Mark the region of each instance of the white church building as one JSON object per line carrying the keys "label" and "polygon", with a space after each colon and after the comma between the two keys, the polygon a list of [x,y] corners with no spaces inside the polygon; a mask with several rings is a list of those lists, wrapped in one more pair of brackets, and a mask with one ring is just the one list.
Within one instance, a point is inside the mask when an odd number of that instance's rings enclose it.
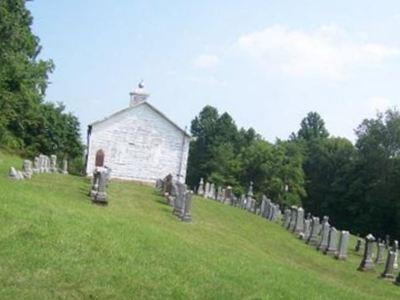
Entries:
{"label": "white church building", "polygon": [[111,178],[115,178],[149,183],[153,183],[158,179],[170,174],[182,182],[185,182],[190,139],[190,135],[147,101],[149,95],[144,90],[142,82],[130,95],[130,103],[129,107],[117,112],[102,120],[88,125],[87,142],[86,172],[89,177],[97,166],[104,166],[111,169]]}

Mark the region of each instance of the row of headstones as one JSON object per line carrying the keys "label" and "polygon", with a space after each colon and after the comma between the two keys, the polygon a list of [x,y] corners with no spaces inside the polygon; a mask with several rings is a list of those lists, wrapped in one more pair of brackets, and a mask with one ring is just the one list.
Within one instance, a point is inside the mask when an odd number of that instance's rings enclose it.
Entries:
{"label": "row of headstones", "polygon": [[[319,217],[314,217],[309,214],[304,219],[304,210],[300,207],[293,206],[285,210],[282,225],[290,231],[296,234],[299,238],[304,240],[308,244],[314,246],[325,254],[331,255],[340,260],[346,260],[350,235],[349,231],[340,231],[339,241],[337,241],[338,233],[335,227],[329,225],[329,217],[325,216],[320,224]],[[389,240],[385,243],[380,240],[376,241],[370,233],[365,239],[364,244],[364,254],[358,270],[362,271],[373,270],[376,264],[385,264],[385,268],[380,277],[390,279],[395,279],[394,270],[398,269],[398,242],[394,241],[393,246],[389,247]],[[363,243],[363,239],[358,239],[355,251],[360,252]],[[400,285],[400,273],[395,282]],[[376,256],[374,260],[374,245],[376,245]],[[388,251],[385,262],[384,257],[386,248]]]}
{"label": "row of headstones", "polygon": [[[385,264],[384,270],[380,277],[391,280],[395,279],[395,283],[400,286],[400,272],[396,279],[395,272],[398,268],[398,257],[399,245],[397,240],[394,241],[392,245],[390,245],[390,240],[387,236],[386,242],[379,239],[376,240],[372,234],[368,234],[364,240],[359,238],[356,245],[355,250],[356,252],[360,252],[362,248],[364,248],[362,260],[358,270],[363,271],[373,271],[376,265]],[[376,248],[376,255],[374,259],[374,248]],[[387,252],[386,261],[385,258],[385,252]]]}
{"label": "row of headstones", "polygon": [[243,209],[247,211],[261,216],[272,221],[276,221],[280,219],[281,215],[279,204],[275,204],[263,194],[261,205],[258,205],[253,192],[253,184],[254,183],[250,182],[249,189],[246,195],[243,194],[240,198],[236,197],[232,191],[232,187],[229,186],[225,188],[220,187],[216,187],[214,183],[206,182],[205,184],[203,178],[201,178],[197,191],[197,194],[207,199],[212,199],[218,201],[222,203]]}
{"label": "row of headstones", "polygon": [[46,173],[57,173],[68,174],[68,162],[65,158],[63,161],[63,168],[59,170],[57,163],[57,155],[51,155],[50,158],[45,155],[41,154],[34,158],[33,165],[31,160],[24,160],[22,168],[22,171],[16,169],[15,167],[11,167],[9,173],[9,178],[15,180],[31,179],[33,174]]}
{"label": "row of headstones", "polygon": [[[319,218],[313,216],[309,213],[305,216],[304,208],[293,206],[290,208],[285,209],[282,220],[282,226],[294,233],[308,244],[325,254],[330,255],[339,260],[347,260],[347,255],[350,235],[349,231],[339,231],[334,227],[329,224],[329,217],[325,216],[321,222]],[[269,220],[274,221],[281,219],[281,212],[278,204],[275,204],[264,195],[259,209],[256,206],[256,201],[253,197],[253,183],[251,182],[247,196],[242,195],[238,200],[233,193],[231,187],[227,187],[226,189],[216,188],[213,183],[205,182],[201,179],[198,187],[197,194],[206,198],[215,200],[245,209],[250,212],[256,213]],[[381,276],[383,278],[391,279],[395,278],[394,272],[398,267],[398,242],[394,241],[393,246],[389,248],[389,240],[385,244],[379,240],[375,244],[375,239],[372,235],[368,235],[365,239],[365,248],[363,258],[358,270],[370,270],[374,269],[374,264],[383,264],[385,249],[388,249],[385,265],[385,269]],[[362,241],[363,240],[359,239],[355,250],[360,252]],[[373,245],[376,244],[377,252],[375,260],[373,258]],[[400,285],[400,273],[396,279],[395,283]]]}
{"label": "row of headstones", "polygon": [[174,177],[170,174],[163,179],[157,180],[156,184],[156,188],[164,195],[166,199],[168,204],[173,207],[172,212],[179,219],[184,222],[192,222],[192,217],[191,212],[193,191],[189,190],[186,185],[172,178]]}
{"label": "row of headstones", "polygon": [[329,217],[324,216],[321,223],[319,217],[313,217],[309,212],[305,218],[304,208],[293,206],[290,208],[285,209],[282,221],[282,226],[295,234],[306,243],[312,246],[315,246],[317,250],[329,255],[331,255],[340,260],[345,260],[347,257],[348,247],[350,236],[349,231],[338,231],[337,229],[329,224]]}
{"label": "row of headstones", "polygon": [[101,204],[103,205],[107,205],[108,203],[108,199],[106,189],[111,176],[111,169],[107,167],[96,167],[93,173],[92,178],[91,189],[90,187],[89,196],[90,196],[93,203]]}

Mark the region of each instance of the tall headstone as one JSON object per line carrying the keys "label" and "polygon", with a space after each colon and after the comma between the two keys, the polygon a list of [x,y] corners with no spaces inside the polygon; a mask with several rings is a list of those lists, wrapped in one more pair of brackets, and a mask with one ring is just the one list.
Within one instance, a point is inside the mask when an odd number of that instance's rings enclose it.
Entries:
{"label": "tall headstone", "polygon": [[68,173],[68,160],[66,159],[63,160],[63,165],[62,174],[67,175]]}
{"label": "tall headstone", "polygon": [[294,231],[297,217],[297,206],[292,206],[291,209],[291,214],[289,228],[290,231]]}
{"label": "tall headstone", "polygon": [[40,161],[39,157],[35,157],[34,159],[34,163],[33,172],[35,174],[40,173]]}
{"label": "tall headstone", "polygon": [[376,244],[377,248],[377,253],[375,259],[375,264],[383,264],[384,262],[384,255],[386,247],[386,246],[379,238]]}
{"label": "tall headstone", "polygon": [[98,185],[97,192],[94,198],[94,202],[96,203],[103,204],[108,204],[106,189],[107,181],[107,177],[106,170],[103,169],[98,171]]}
{"label": "tall headstone", "polygon": [[232,196],[233,196],[232,188],[233,187],[229,186],[225,189],[224,199],[224,203],[228,205],[233,205]]}
{"label": "tall headstone", "polygon": [[362,271],[373,270],[375,266],[373,260],[372,256],[373,252],[373,245],[375,241],[375,239],[373,235],[372,234],[368,234],[365,239],[365,246],[363,258],[359,267],[358,270]]}
{"label": "tall headstone", "polygon": [[331,227],[329,233],[328,245],[324,253],[330,255],[335,255],[337,251],[337,231],[335,227]]}
{"label": "tall headstone", "polygon": [[210,184],[210,189],[209,198],[212,198],[210,199],[216,200],[216,191],[215,184],[213,183]]}
{"label": "tall headstone", "polygon": [[301,239],[306,240],[310,237],[311,231],[311,221],[308,217],[308,219],[304,220],[304,233],[300,235],[300,237]]}
{"label": "tall headstone", "polygon": [[206,182],[205,187],[204,197],[206,198],[210,198],[210,188],[211,186],[209,182]]}
{"label": "tall headstone", "polygon": [[187,193],[187,188],[185,184],[178,182],[174,182],[173,184],[176,191],[176,195],[173,208],[173,214],[179,217],[180,217],[183,215],[184,211],[184,204]]}
{"label": "tall headstone", "polygon": [[29,160],[24,160],[23,165],[23,174],[24,178],[31,179],[33,173],[32,166],[32,162]]}
{"label": "tall headstone", "polygon": [[52,156],[51,154],[50,161],[50,172],[55,173],[59,172],[58,171],[57,166],[57,156],[53,154]]}
{"label": "tall headstone", "polygon": [[[382,274],[381,275],[382,278],[389,279],[391,280],[395,278],[394,271],[394,264],[395,254],[393,251],[389,251],[387,257],[385,265],[385,268]],[[386,244],[381,243],[384,245]]]}
{"label": "tall headstone", "polygon": [[197,194],[201,196],[204,196],[204,181],[202,177],[200,180],[199,186],[197,190]]}
{"label": "tall headstone", "polygon": [[348,231],[341,231],[339,242],[338,250],[335,256],[335,258],[340,259],[338,260],[343,260],[347,259],[347,253],[350,234]]}
{"label": "tall headstone", "polygon": [[297,210],[297,213],[296,218],[294,231],[298,236],[302,236],[304,233],[304,209],[301,207],[300,206]]}
{"label": "tall headstone", "polygon": [[314,246],[315,246],[318,244],[319,238],[320,227],[321,227],[318,217],[313,217],[312,220],[311,233],[309,239],[307,240],[307,244]]}
{"label": "tall headstone", "polygon": [[183,213],[181,217],[181,220],[185,222],[191,222],[192,220],[191,212],[192,204],[192,195],[193,195],[192,191],[188,191],[185,193],[184,202],[184,206],[182,211]]}
{"label": "tall headstone", "polygon": [[319,245],[317,246],[317,250],[325,251],[327,249],[328,245],[330,228],[330,225],[328,221],[324,220],[323,224],[322,222],[321,235],[321,239]]}
{"label": "tall headstone", "polygon": [[395,240],[393,246],[393,250],[391,250],[395,252],[395,255],[394,262],[393,266],[396,271],[398,268],[398,255],[399,245],[397,240]]}
{"label": "tall headstone", "polygon": [[286,208],[284,212],[284,218],[283,227],[287,229],[289,228],[291,217],[291,210],[288,208]]}

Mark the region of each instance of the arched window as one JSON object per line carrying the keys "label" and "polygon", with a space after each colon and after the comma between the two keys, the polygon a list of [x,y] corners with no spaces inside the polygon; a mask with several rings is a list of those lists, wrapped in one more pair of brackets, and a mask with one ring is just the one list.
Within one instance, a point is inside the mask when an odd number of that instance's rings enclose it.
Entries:
{"label": "arched window", "polygon": [[104,151],[101,149],[96,152],[96,157],[95,166],[98,167],[103,167],[104,165]]}

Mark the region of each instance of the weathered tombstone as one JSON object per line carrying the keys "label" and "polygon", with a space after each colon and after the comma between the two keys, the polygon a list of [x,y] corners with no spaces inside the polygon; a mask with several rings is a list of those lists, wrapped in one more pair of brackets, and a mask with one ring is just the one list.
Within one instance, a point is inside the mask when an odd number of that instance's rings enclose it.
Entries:
{"label": "weathered tombstone", "polygon": [[267,199],[265,195],[263,195],[262,198],[260,209],[261,216],[264,217],[265,217],[266,200]]}
{"label": "weathered tombstone", "polygon": [[9,178],[15,180],[19,180],[21,179],[19,174],[14,167],[10,167],[9,174]]}
{"label": "weathered tombstone", "polygon": [[204,196],[204,181],[202,177],[200,180],[199,186],[197,190],[197,194],[201,196]]}
{"label": "weathered tombstone", "polygon": [[217,188],[217,193],[216,200],[218,200],[220,202],[224,201],[223,200],[223,195],[222,197],[223,192],[223,188],[221,186]]}
{"label": "weathered tombstone", "polygon": [[399,241],[395,240],[393,246],[393,250],[391,250],[395,252],[395,255],[394,262],[393,266],[396,271],[398,268],[398,251],[399,247],[398,242]]}
{"label": "weathered tombstone", "polygon": [[338,250],[335,256],[335,258],[340,259],[338,260],[343,260],[347,259],[348,241],[349,243],[350,233],[347,231],[341,231],[341,235],[340,236]]}
{"label": "weathered tombstone", "polygon": [[187,192],[187,188],[186,185],[179,182],[175,182],[173,183],[174,187],[175,192],[176,190],[175,202],[174,200],[173,210],[173,214],[179,217],[181,217],[184,213],[184,204]]}
{"label": "weathered tombstone", "polygon": [[361,249],[362,243],[362,239],[360,238],[358,238],[356,243],[355,250],[354,248],[355,252],[359,252]]}
{"label": "weathered tombstone", "polygon": [[283,227],[287,229],[289,228],[291,216],[291,210],[288,208],[286,208],[284,212],[284,218]]}
{"label": "weathered tombstone", "polygon": [[210,189],[209,198],[213,199],[214,201],[216,198],[216,189],[214,183],[211,183],[210,185]]}
{"label": "weathered tombstone", "polygon": [[384,254],[386,247],[386,245],[384,243],[383,244],[379,238],[376,244],[377,248],[377,254],[375,260],[375,264],[383,264],[384,262]]}
{"label": "weathered tombstone", "polygon": [[[393,251],[389,251],[387,257],[385,265],[385,268],[382,274],[381,275],[382,278],[389,279],[391,280],[395,278],[394,271],[394,264],[395,254]],[[384,245],[386,244],[381,243]]]}
{"label": "weathered tombstone", "polygon": [[91,188],[89,194],[93,201],[94,200],[95,200],[96,195],[98,191],[99,179],[99,171],[95,170],[93,173]]}
{"label": "weathered tombstone", "polygon": [[292,206],[291,209],[291,214],[289,228],[290,231],[294,231],[295,226],[297,217],[297,206]]}
{"label": "weathered tombstone", "polygon": [[185,222],[191,222],[192,220],[191,212],[192,202],[192,198],[193,192],[191,191],[187,191],[185,194],[184,203],[184,207],[182,211],[183,213],[181,217],[181,220]]}
{"label": "weathered tombstone", "polygon": [[276,203],[275,208],[272,221],[277,221],[281,219],[281,213],[282,215],[279,204],[277,204]]}
{"label": "weathered tombstone", "polygon": [[300,238],[304,240],[306,240],[310,237],[311,231],[311,221],[310,219],[306,219],[305,221],[304,219],[304,233],[300,235]]}
{"label": "weathered tombstone", "polygon": [[205,198],[209,198],[210,184],[209,182],[206,182],[204,192],[204,196]]}
{"label": "weathered tombstone", "polygon": [[232,191],[232,187],[230,186],[229,186],[225,189],[224,200],[225,198],[224,203],[228,205],[233,205],[232,197],[233,195]]}
{"label": "weathered tombstone", "polygon": [[253,183],[254,182],[250,181],[249,188],[247,195],[247,196],[252,198],[254,196],[253,189]]}
{"label": "weathered tombstone", "polygon": [[162,179],[157,179],[155,184],[155,188],[160,191],[164,190],[163,189],[163,187],[164,183]]}
{"label": "weathered tombstone", "polygon": [[318,244],[320,228],[321,226],[318,217],[313,217],[312,220],[311,233],[309,239],[307,240],[307,244],[314,246],[315,246]]}
{"label": "weathered tombstone", "polygon": [[331,255],[335,255],[337,251],[337,231],[335,227],[331,227],[329,233],[328,245],[325,251],[324,250],[324,254]]}
{"label": "weathered tombstone", "polygon": [[34,174],[36,174],[40,172],[39,157],[35,157],[33,163],[33,168],[32,170]]}
{"label": "weathered tombstone", "polygon": [[390,247],[390,235],[386,234],[385,237],[386,250],[387,249],[391,248]]}
{"label": "weathered tombstone", "polygon": [[300,206],[297,210],[295,225],[294,232],[299,236],[301,236],[303,233],[304,235],[304,209],[301,207]]}
{"label": "weathered tombstone", "polygon": [[107,171],[104,169],[98,171],[98,185],[97,192],[95,196],[93,201],[96,203],[103,204],[105,205],[108,204],[106,189],[107,179]]}
{"label": "weathered tombstone", "polygon": [[330,226],[329,222],[326,219],[325,221],[325,216],[324,218],[324,222],[322,223],[321,234],[321,239],[319,245],[317,246],[317,250],[325,251],[327,249],[328,245],[329,238]]}
{"label": "weathered tombstone", "polygon": [[52,156],[51,154],[50,168],[50,172],[55,173],[59,172],[58,171],[57,166],[57,156],[53,154]]}
{"label": "weathered tombstone", "polygon": [[29,160],[24,160],[23,165],[23,174],[24,178],[31,179],[33,173],[32,166],[32,162]]}
{"label": "weathered tombstone", "polygon": [[368,234],[365,239],[365,246],[363,258],[359,267],[358,270],[362,271],[373,270],[375,266],[372,258],[373,250],[373,245],[375,241],[375,239],[373,235],[372,234]]}
{"label": "weathered tombstone", "polygon": [[68,173],[68,160],[66,159],[63,160],[63,165],[62,174],[67,175]]}
{"label": "weathered tombstone", "polygon": [[169,174],[163,179],[164,184],[163,187],[163,191],[164,195],[168,195],[167,196],[172,194],[172,193],[173,176],[170,174]]}

